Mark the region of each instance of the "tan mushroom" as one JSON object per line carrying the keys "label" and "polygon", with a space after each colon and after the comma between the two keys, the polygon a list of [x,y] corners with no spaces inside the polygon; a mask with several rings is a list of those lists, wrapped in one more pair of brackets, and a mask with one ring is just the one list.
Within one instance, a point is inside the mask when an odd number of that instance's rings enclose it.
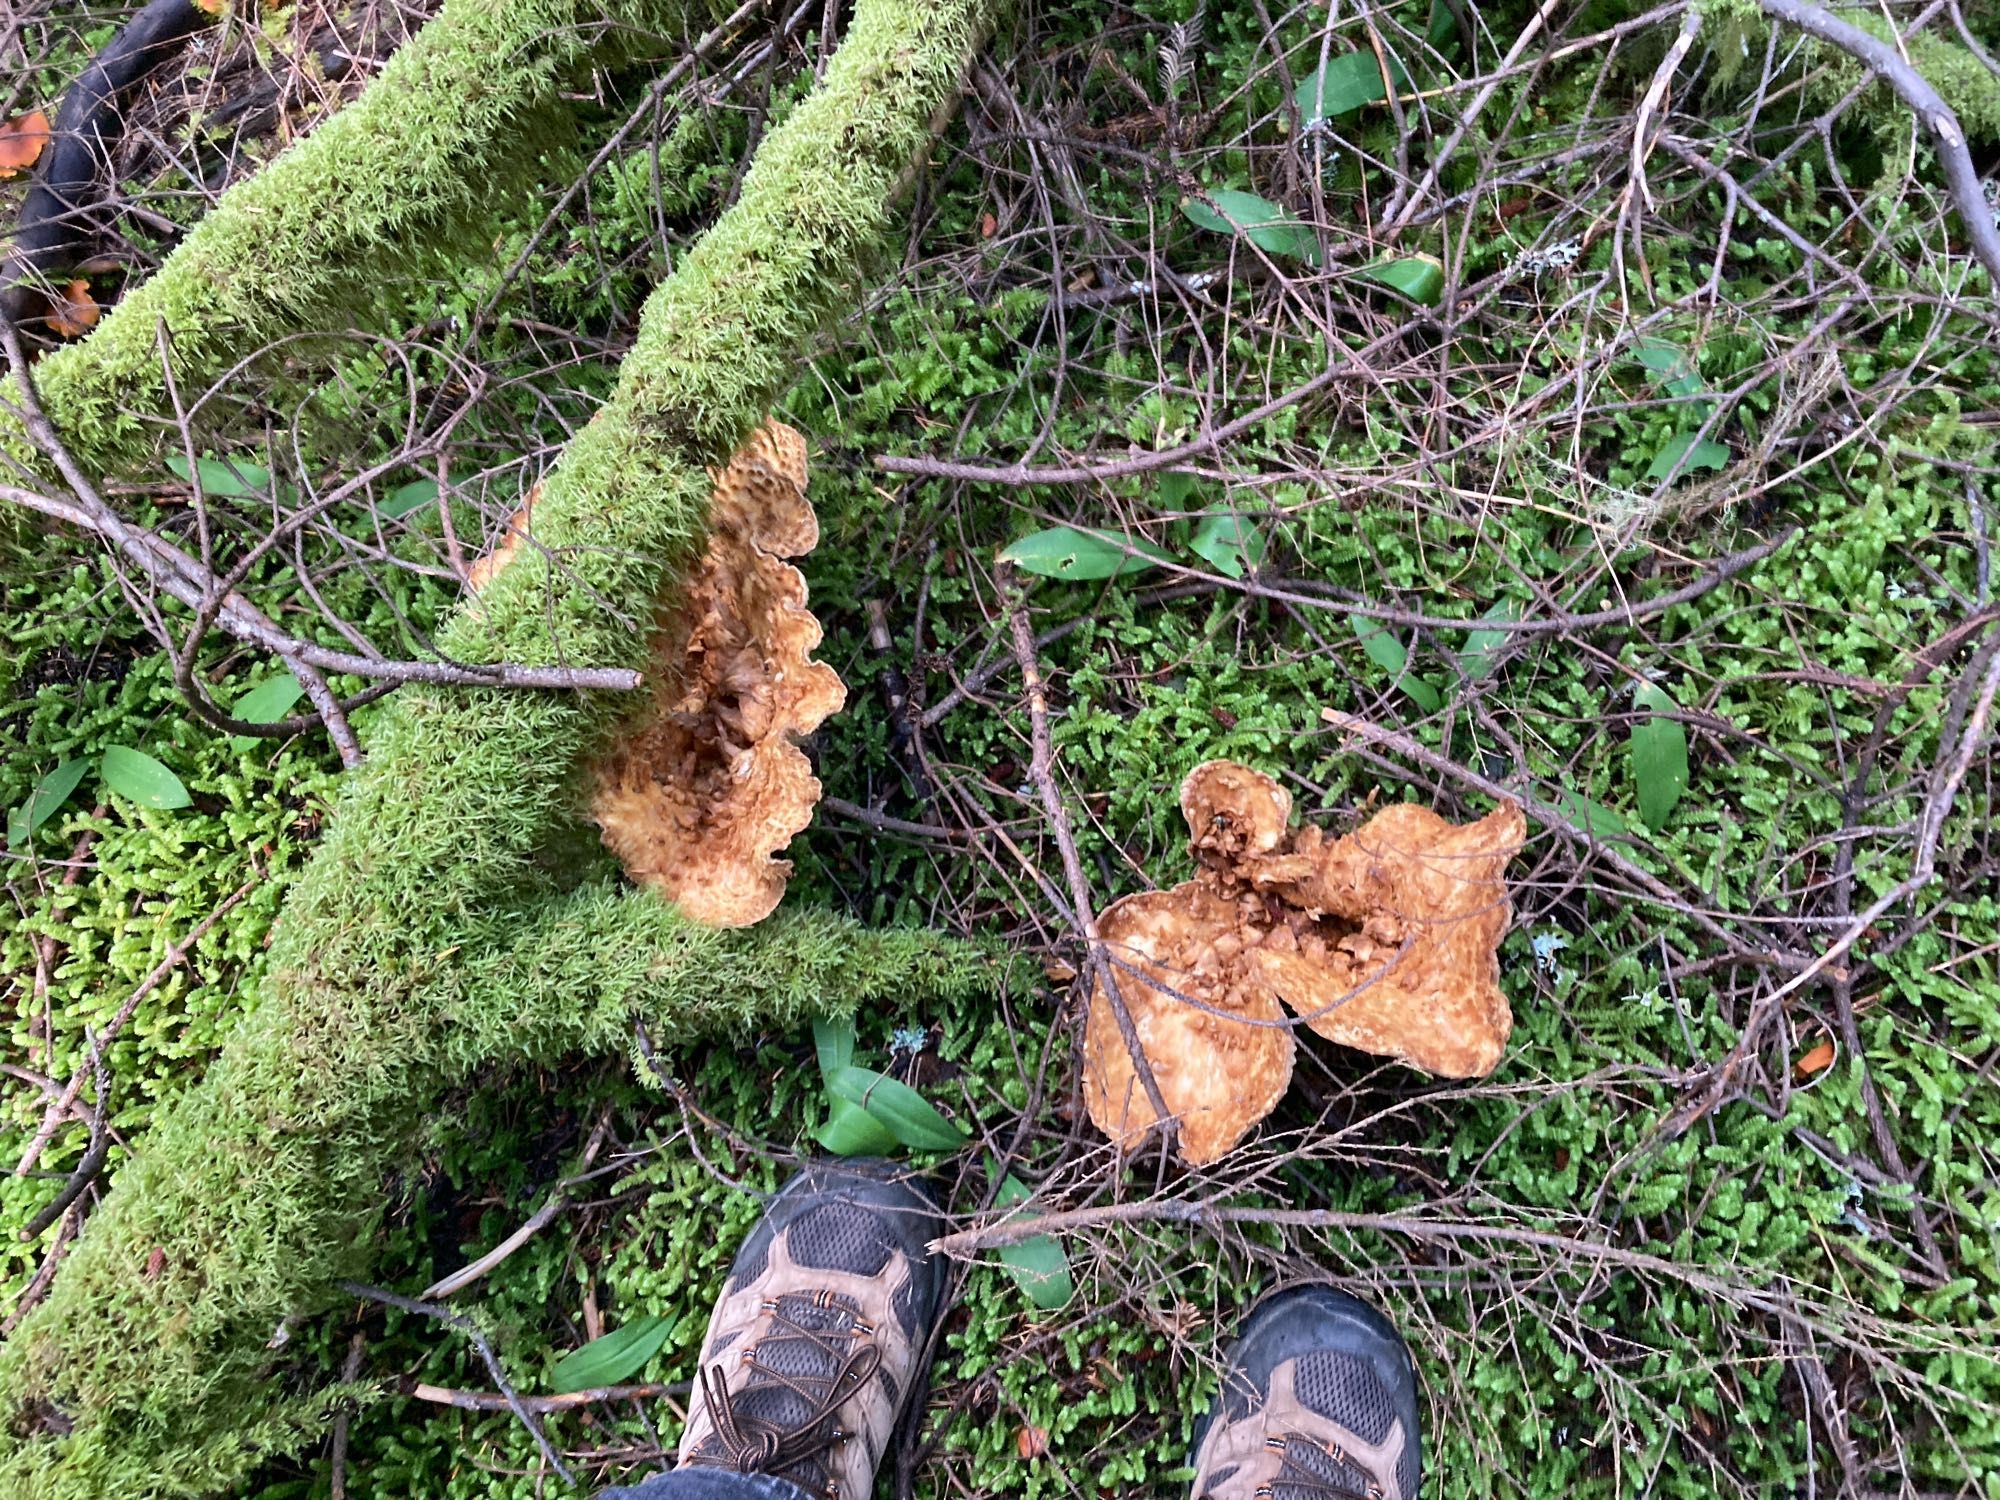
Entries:
{"label": "tan mushroom", "polygon": [[[1168,891],[1127,898],[1107,909],[1098,924],[1108,957],[1120,957],[1139,973],[1113,970],[1163,1099],[1180,1121],[1182,1156],[1193,1165],[1212,1161],[1232,1148],[1276,1105],[1290,1076],[1293,1045],[1290,1031],[1265,1024],[1289,1006],[1313,1030],[1335,1041],[1447,1077],[1482,1076],[1498,1064],[1511,1028],[1511,1012],[1500,988],[1496,950],[1512,916],[1503,873],[1526,832],[1521,810],[1511,803],[1473,824],[1458,826],[1417,805],[1391,806],[1346,837],[1329,841],[1317,827],[1289,828],[1291,797],[1267,775],[1231,761],[1198,766],[1183,783],[1180,800],[1200,869],[1194,879]],[[1133,1144],[1155,1118],[1099,981],[1092,993],[1085,1038],[1085,1092],[1094,1123],[1120,1145]]]}
{"label": "tan mushroom", "polygon": [[[1237,901],[1191,882],[1175,889],[1127,896],[1106,909],[1097,923],[1105,955],[1162,1098],[1178,1123],[1179,1153],[1192,1166],[1222,1157],[1274,1108],[1289,1084],[1296,1044],[1277,999],[1241,961],[1248,931]],[[1134,1146],[1158,1118],[1132,1062],[1100,975],[1092,995],[1085,1030],[1085,1100],[1094,1124],[1121,1147]]]}
{"label": "tan mushroom", "polygon": [[1314,1031],[1340,1044],[1399,1060],[1437,1076],[1482,1077],[1499,1064],[1513,1022],[1501,985],[1496,951],[1512,917],[1504,870],[1523,842],[1526,824],[1519,806],[1508,804],[1472,825],[1453,825],[1424,807],[1402,804],[1383,809],[1353,834],[1311,849],[1302,833],[1287,864],[1310,863],[1309,873],[1253,872],[1253,884],[1277,900],[1285,915],[1251,957],[1259,975]]}
{"label": "tan mushroom", "polygon": [[628,874],[660,891],[692,920],[717,927],[749,926],[769,914],[780,901],[792,865],[774,856],[809,824],[821,788],[795,738],[810,733],[845,703],[845,687],[832,668],[809,659],[823,632],[808,608],[804,577],[783,559],[804,554],[817,543],[818,525],[805,495],[806,453],[802,435],[771,421],[716,476],[708,551],[659,616],[648,679],[651,708],[594,768],[593,818]]}

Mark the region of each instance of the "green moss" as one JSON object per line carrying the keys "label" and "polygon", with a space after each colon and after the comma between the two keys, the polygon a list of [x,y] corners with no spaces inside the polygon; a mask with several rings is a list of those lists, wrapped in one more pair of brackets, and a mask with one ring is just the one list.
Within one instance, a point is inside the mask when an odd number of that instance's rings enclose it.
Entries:
{"label": "green moss", "polygon": [[[709,1022],[843,1004],[886,987],[963,986],[980,963],[926,936],[866,938],[835,918],[798,917],[737,937],[696,930],[649,902],[591,886],[562,897],[575,872],[545,854],[562,842],[575,768],[620,711],[614,699],[475,691],[409,693],[386,715],[278,925],[262,997],[202,1084],[161,1114],[41,1306],[0,1352],[0,1403],[16,1420],[0,1468],[11,1495],[191,1494],[224,1486],[259,1452],[293,1447],[323,1412],[319,1396],[276,1396],[264,1343],[278,1319],[325,1306],[337,1278],[365,1266],[387,1172],[443,1086],[501,1058],[621,1041],[634,999],[674,1036]],[[649,303],[614,396],[546,478],[535,548],[446,626],[441,647],[458,660],[638,662],[649,603],[702,536],[707,466],[725,457],[789,382],[808,336],[847,301],[892,218],[892,199],[980,33],[982,5],[863,4],[823,84],[763,145],[736,204]],[[519,940],[542,920],[554,925],[525,952]],[[161,1273],[136,1277],[151,1255]]]}
{"label": "green moss", "polygon": [[[140,464],[161,438],[158,419],[171,413],[161,352],[164,337],[181,401],[190,403],[237,363],[296,334],[338,327],[346,316],[381,304],[381,288],[426,266],[441,248],[476,246],[479,232],[541,176],[545,151],[571,133],[560,99],[562,86],[592,61],[615,62],[648,36],[673,29],[686,8],[675,0],[453,0],[391,60],[368,90],[304,141],[225,194],[151,279],[127,294],[90,338],[44,359],[36,374],[49,413],[87,470],[112,469]],[[36,469],[44,467],[12,419],[0,414],[0,449]]]}

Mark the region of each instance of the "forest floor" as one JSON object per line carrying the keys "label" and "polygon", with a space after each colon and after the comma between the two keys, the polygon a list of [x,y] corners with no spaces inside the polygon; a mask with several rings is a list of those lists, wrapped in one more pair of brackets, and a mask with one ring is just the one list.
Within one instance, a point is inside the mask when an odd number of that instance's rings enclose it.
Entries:
{"label": "forest floor", "polygon": [[[1426,1389],[1428,1494],[2000,1493],[2000,849],[1995,843],[1993,516],[2000,513],[2000,316],[1933,189],[1929,150],[1893,98],[1745,12],[1711,8],[1636,193],[1630,129],[1684,13],[1580,5],[1503,68],[1534,7],[1385,4],[1327,27],[1326,10],[1145,0],[1013,21],[982,64],[861,313],[828,334],[778,415],[808,436],[822,543],[802,565],[849,703],[810,746],[826,793],[785,900],[1004,943],[1049,976],[1035,994],[858,1017],[858,1061],[897,1075],[1012,1159],[1049,1208],[1120,1207],[1065,1239],[1077,1293],[1062,1311],[1038,1309],[988,1256],[959,1285],[899,1495],[1176,1494],[1223,1339],[1263,1288],[1322,1275],[1383,1305],[1415,1348]],[[1030,578],[1026,601],[1050,705],[1054,771],[1093,901],[1185,879],[1191,865],[1174,790],[1196,763],[1224,756],[1267,770],[1330,832],[1404,799],[1469,819],[1512,797],[1531,817],[1500,962],[1515,1033],[1491,1078],[1445,1084],[1301,1033],[1295,1087],[1257,1136],[1211,1168],[1117,1158],[1083,1115],[1074,1048],[1083,950],[1031,764],[1028,707],[995,553],[1029,534],[1074,523],[1122,540],[1130,565],[1103,579]],[[88,774],[0,860],[0,1171],[22,1159],[58,1090],[134,995],[93,1083],[26,1176],[0,1176],[0,1222],[25,1225],[84,1156],[100,1100],[115,1169],[255,997],[266,936],[337,792],[341,762],[324,737],[232,741],[185,712],[171,669],[95,546],[57,535],[0,559],[0,809],[20,813],[53,770],[132,749],[167,767],[186,804],[154,807]],[[646,1473],[675,1438],[710,1300],[765,1191],[810,1153],[828,1106],[809,1033],[739,1037],[669,1059],[670,1091],[623,1059],[491,1078],[433,1121],[422,1163],[387,1184],[381,1283],[412,1294],[500,1243],[560,1190],[564,1210],[456,1300],[485,1327],[521,1391],[543,1393],[562,1354],[644,1314],[677,1321],[639,1380],[665,1392],[551,1414],[555,1442],[588,1484]],[[811,84],[823,7],[781,5],[769,61],[715,57],[673,110],[621,75],[578,102],[579,140],[537,142],[556,192],[522,209],[492,252],[383,291],[396,337],[334,358],[308,422],[240,380],[236,472],[249,491],[359,469],[448,424],[454,531],[487,540],[609,388],[645,295],[730,198],[755,140]],[[444,1405],[435,1391],[491,1392],[478,1355],[437,1324],[358,1304],[289,1330],[285,1361],[370,1386],[336,1441],[266,1472],[253,1494],[475,1498],[558,1492],[513,1415]],[[326,39],[387,51],[420,11],[271,10],[254,32],[234,21],[154,90],[127,157],[127,259],[92,282],[107,303],[219,191],[340,100]],[[419,638],[459,598],[432,506],[393,518],[396,561],[351,549],[318,598],[269,576],[265,600]],[[53,100],[118,15],[28,3],[0,34],[0,120]],[[1483,75],[1498,81],[1434,212],[1403,220],[1392,260],[1440,272],[1385,287],[1355,243],[1397,217]],[[1407,100],[1301,111],[1315,79],[1333,99],[1375,26],[1421,76]],[[0,1246],[0,1296],[26,1297],[71,1222]],[[1203,223],[1221,189],[1283,206],[1283,219],[1235,236]],[[1959,105],[1980,161],[2000,160],[2000,78]],[[957,1216],[985,1202],[986,1152],[936,1160]],[[185,464],[126,484],[132,506],[183,505]],[[1968,63],[2000,30],[1955,31],[1928,10],[1926,43]],[[217,646],[208,675],[240,697],[271,669]],[[970,477],[941,459],[1023,470]]]}

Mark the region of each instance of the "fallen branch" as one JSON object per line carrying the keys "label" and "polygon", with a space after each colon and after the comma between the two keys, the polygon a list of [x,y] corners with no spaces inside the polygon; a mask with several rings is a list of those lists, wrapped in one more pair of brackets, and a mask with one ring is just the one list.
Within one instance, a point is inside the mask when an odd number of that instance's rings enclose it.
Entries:
{"label": "fallen branch", "polygon": [[1933,141],[1944,170],[1947,189],[1978,259],[1988,272],[1988,296],[2000,296],[2000,228],[1968,149],[1965,130],[1944,98],[1896,49],[1809,0],[1758,0],[1766,13],[1846,52],[1887,85],[1909,106]]}

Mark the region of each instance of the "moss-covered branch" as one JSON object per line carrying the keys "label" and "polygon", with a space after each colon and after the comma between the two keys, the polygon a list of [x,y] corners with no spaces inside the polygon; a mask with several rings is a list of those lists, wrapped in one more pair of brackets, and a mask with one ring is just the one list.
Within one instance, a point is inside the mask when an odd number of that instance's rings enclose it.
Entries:
{"label": "moss-covered branch", "polygon": [[[622,1043],[633,1001],[676,1036],[720,1020],[791,1019],[814,997],[836,1006],[889,987],[962,986],[977,970],[932,939],[868,936],[831,918],[795,917],[730,937],[599,890],[565,894],[574,864],[561,858],[579,761],[600,740],[619,704],[596,697],[434,689],[408,693],[386,718],[279,925],[262,999],[203,1083],[165,1111],[95,1217],[49,1296],[0,1353],[0,1490],[18,1497],[193,1494],[225,1487],[261,1454],[294,1446],[314,1428],[316,1403],[269,1391],[263,1343],[278,1318],[328,1306],[335,1280],[364,1266],[383,1185],[441,1090],[500,1058]],[[615,395],[545,479],[536,540],[445,632],[446,655],[476,661],[640,663],[650,602],[702,536],[708,465],[724,458],[785,387],[809,335],[849,303],[890,222],[895,185],[924,148],[986,19],[979,1],[864,0],[822,86],[761,147],[738,201],[649,303]],[[553,9],[537,3],[492,7],[512,17]]]}
{"label": "moss-covered branch", "polygon": [[[589,62],[616,56],[636,39],[676,28],[686,8],[681,0],[449,0],[437,16],[398,52],[364,94],[259,173],[228,190],[152,278],[128,294],[89,339],[48,356],[36,371],[52,419],[85,467],[102,471],[139,461],[159,438],[169,405],[160,355],[162,328],[169,335],[179,390],[196,393],[249,354],[298,331],[342,326],[343,317],[374,302],[384,283],[421,268],[426,257],[451,246],[477,248],[480,230],[530,187],[565,123],[560,88]],[[0,450],[32,470],[42,465],[18,426],[0,411]]]}

